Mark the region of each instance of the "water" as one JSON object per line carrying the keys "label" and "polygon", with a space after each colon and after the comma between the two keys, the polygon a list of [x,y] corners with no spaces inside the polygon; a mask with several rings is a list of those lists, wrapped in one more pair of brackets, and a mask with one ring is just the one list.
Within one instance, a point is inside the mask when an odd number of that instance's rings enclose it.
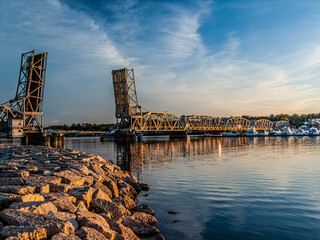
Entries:
{"label": "water", "polygon": [[[67,139],[66,148],[90,152],[115,161],[123,168],[130,171],[142,181],[151,185],[149,192],[142,192],[139,196],[140,203],[147,203],[155,210],[158,221],[157,226],[166,239],[298,239],[320,239],[320,137],[288,137],[244,138],[193,138],[183,141],[170,141],[166,138],[154,138],[144,139],[143,143],[119,145],[113,142],[101,142],[97,139]],[[168,214],[169,211],[177,214]]]}

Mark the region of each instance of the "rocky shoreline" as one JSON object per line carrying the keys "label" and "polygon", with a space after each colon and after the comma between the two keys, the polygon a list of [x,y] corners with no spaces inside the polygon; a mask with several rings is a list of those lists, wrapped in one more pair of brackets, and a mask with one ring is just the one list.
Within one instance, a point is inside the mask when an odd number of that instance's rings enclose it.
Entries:
{"label": "rocky shoreline", "polygon": [[154,226],[157,222],[152,209],[147,204],[137,205],[137,196],[140,191],[147,191],[150,186],[138,182],[137,179],[110,161],[94,155],[67,149],[58,149],[40,146],[12,146],[0,144],[0,238],[9,240],[20,239],[84,240],[102,239],[114,239],[118,240],[148,238],[160,240],[164,238]]}

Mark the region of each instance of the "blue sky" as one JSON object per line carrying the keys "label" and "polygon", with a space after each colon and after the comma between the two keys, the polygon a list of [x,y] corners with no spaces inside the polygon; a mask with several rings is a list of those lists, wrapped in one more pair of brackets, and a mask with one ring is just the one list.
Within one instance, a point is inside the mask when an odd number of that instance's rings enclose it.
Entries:
{"label": "blue sky", "polygon": [[34,49],[48,52],[47,74],[45,90],[44,110],[46,124],[85,122],[107,123],[114,121],[114,101],[111,74],[111,70],[125,67],[134,68],[139,102],[142,106],[151,111],[167,111],[178,116],[185,114],[206,114],[215,116],[260,115],[283,113],[302,113],[319,112],[320,94],[320,1],[296,1],[292,0],[272,1],[230,1],[131,1],[37,0],[14,0],[10,1],[0,0],[0,52],[0,103],[13,98],[16,90],[21,53]]}

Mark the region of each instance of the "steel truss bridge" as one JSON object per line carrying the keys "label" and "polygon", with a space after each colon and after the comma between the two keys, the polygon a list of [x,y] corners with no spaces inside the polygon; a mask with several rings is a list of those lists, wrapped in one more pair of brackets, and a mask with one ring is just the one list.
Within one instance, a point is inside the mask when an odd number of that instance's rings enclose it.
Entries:
{"label": "steel truss bridge", "polygon": [[34,50],[23,54],[22,53],[18,85],[16,92],[16,96],[11,100],[0,105],[0,128],[7,128],[9,120],[22,120],[22,128],[24,133],[30,133],[34,132],[41,133],[43,132],[43,114],[42,110],[43,98],[47,58],[47,53],[42,53]]}
{"label": "steel truss bridge", "polygon": [[195,115],[178,117],[174,114],[163,112],[151,112],[147,110],[139,105],[137,96],[133,69],[123,68],[125,69],[113,70],[112,72],[116,110],[115,114],[120,127],[132,131],[146,132],[163,131],[173,132],[198,131],[211,131],[215,132],[230,131],[247,131],[252,128],[254,128],[258,131],[266,131],[274,129],[280,129],[290,124],[285,121],[280,121],[274,124],[274,123],[267,119],[262,119],[251,121],[245,118],[239,117],[233,117],[226,120],[213,116],[207,115]]}

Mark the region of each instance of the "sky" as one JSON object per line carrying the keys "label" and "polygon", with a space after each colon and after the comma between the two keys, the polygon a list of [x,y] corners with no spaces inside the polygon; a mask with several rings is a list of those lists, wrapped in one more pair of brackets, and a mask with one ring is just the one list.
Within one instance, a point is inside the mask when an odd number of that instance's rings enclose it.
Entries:
{"label": "sky", "polygon": [[97,0],[93,1],[77,0],[0,0],[0,104],[14,98],[17,86],[21,54],[34,49],[38,51],[48,52],[48,57],[43,109],[45,118],[45,124],[96,123],[115,123],[115,112],[111,70],[125,67],[134,69],[139,104],[150,111],[166,111],[176,115],[204,114],[220,117],[247,115],[262,116],[283,113],[293,114],[319,112],[320,96],[320,0],[283,0],[279,1],[245,0],[187,1],[133,0],[115,1]]}

